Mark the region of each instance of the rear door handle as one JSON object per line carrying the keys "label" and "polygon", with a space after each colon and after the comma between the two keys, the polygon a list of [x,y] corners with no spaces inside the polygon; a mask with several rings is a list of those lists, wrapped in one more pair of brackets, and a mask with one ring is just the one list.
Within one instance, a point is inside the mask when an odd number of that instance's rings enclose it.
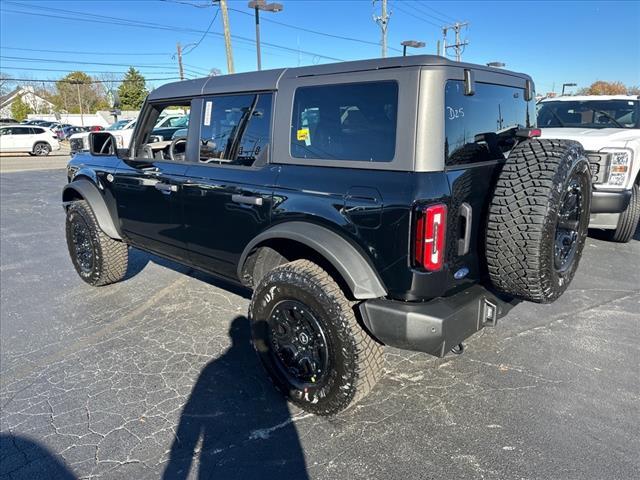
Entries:
{"label": "rear door handle", "polygon": [[464,229],[463,234],[459,237],[458,242],[458,256],[464,255],[468,253],[470,248],[470,244],[472,221],[472,207],[467,203],[462,203],[460,207],[459,214],[463,221],[462,228]]}
{"label": "rear door handle", "polygon": [[154,185],[155,188],[163,193],[168,194],[172,193],[173,192],[177,192],[178,188],[177,185],[175,185],[164,183],[159,182]]}
{"label": "rear door handle", "polygon": [[263,205],[263,198],[256,196],[248,196],[237,194],[232,194],[232,201],[236,203],[252,205],[261,206]]}

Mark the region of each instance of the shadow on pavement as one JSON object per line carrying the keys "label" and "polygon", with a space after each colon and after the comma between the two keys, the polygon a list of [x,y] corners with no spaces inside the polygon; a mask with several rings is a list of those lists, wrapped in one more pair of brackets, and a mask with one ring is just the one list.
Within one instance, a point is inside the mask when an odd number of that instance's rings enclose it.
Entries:
{"label": "shadow on pavement", "polygon": [[186,275],[247,299],[251,298],[251,292],[249,289],[221,278],[189,267],[165,258],[134,248],[130,248],[129,253],[129,264],[125,278],[125,280],[133,277],[140,273],[146,266],[150,262]]}
{"label": "shadow on pavement", "polygon": [[0,433],[0,478],[10,478],[14,480],[52,479],[61,480],[73,480],[77,478],[64,463],[64,461],[51,452],[45,447],[28,438],[12,434]]}
{"label": "shadow on pavement", "polygon": [[268,478],[304,480],[308,478],[303,451],[285,399],[269,384],[250,343],[249,320],[245,317],[237,317],[232,323],[229,333],[233,344],[223,355],[207,364],[201,373],[182,412],[163,479],[168,480],[188,478],[190,470],[197,469],[199,479],[245,479]]}

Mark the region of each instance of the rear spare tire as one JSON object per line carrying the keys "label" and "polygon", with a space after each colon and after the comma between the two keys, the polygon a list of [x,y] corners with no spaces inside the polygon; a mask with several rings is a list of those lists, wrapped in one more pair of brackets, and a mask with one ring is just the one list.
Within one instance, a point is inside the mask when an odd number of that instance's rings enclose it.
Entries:
{"label": "rear spare tire", "polygon": [[552,302],[562,294],[571,281],[577,269],[587,234],[590,213],[591,191],[591,178],[588,160],[580,144],[573,141],[533,139],[520,143],[510,154],[499,176],[489,209],[486,239],[486,255],[490,279],[496,289],[505,294],[540,303]]}

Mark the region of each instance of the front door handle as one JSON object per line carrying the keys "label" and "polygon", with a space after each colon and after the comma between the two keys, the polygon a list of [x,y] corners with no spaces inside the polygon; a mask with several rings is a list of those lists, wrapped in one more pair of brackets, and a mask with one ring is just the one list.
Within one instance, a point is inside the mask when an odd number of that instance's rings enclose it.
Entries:
{"label": "front door handle", "polygon": [[177,192],[178,188],[177,185],[175,185],[164,183],[159,182],[154,185],[155,188],[163,193],[168,194],[172,193],[173,192]]}
{"label": "front door handle", "polygon": [[258,196],[248,196],[237,194],[232,194],[232,201],[236,203],[252,205],[261,206],[263,205],[263,198]]}

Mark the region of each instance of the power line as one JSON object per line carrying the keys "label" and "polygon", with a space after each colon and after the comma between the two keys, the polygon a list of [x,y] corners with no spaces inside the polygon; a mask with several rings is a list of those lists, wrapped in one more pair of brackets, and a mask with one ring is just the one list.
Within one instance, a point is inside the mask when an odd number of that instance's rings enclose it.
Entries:
{"label": "power line", "polygon": [[165,56],[169,57],[171,55],[167,53],[161,53],[141,52],[137,53],[127,52],[104,52],[82,51],[58,50],[38,49],[26,48],[12,47],[0,46],[0,49],[10,50],[25,51],[37,52],[44,53],[57,53],[64,54],[94,55],[133,56]]}
{"label": "power line", "polygon": [[[2,65],[2,71],[7,70],[39,71],[54,72],[70,73],[79,72],[79,70],[58,69],[54,68],[30,67],[17,66],[7,65]],[[101,71],[103,70],[82,70],[82,73],[105,74],[124,75],[128,72]],[[154,74],[159,74],[163,75],[168,74],[172,74],[175,72],[169,71],[163,71],[161,72],[154,72]]]}
{"label": "power line", "polygon": [[220,11],[219,9],[218,9],[206,30],[203,34],[202,36],[190,50],[183,52],[183,55],[186,55],[194,50],[199,46],[206,36],[210,31]]}
{"label": "power line", "polygon": [[[261,17],[261,21],[277,24],[289,28],[309,33],[342,40],[356,42],[370,45],[379,46],[379,42],[370,41],[358,38],[348,37],[341,35],[318,31],[274,20],[266,18],[263,20]],[[229,10],[245,15],[252,16],[254,14],[233,8],[229,8]],[[401,50],[396,48],[388,47],[391,50],[401,52]],[[160,0],[165,1],[167,0]]]}
{"label": "power line", "polygon": [[445,14],[428,5],[424,0],[421,0],[417,2],[424,7],[422,8],[425,8],[433,12],[443,18],[449,20],[442,20],[448,22],[457,20],[455,18],[447,14]]}
{"label": "power line", "polygon": [[447,22],[449,22],[449,20],[444,20],[430,14],[407,2],[406,2],[402,4],[407,7],[412,9],[420,15],[420,19],[431,22],[430,21],[423,17],[425,16],[428,17],[440,23]]}
{"label": "power line", "polygon": [[[47,13],[22,11],[3,8],[0,11],[4,12],[43,17],[56,18],[69,21],[84,22],[104,24],[110,24],[129,27],[182,32],[202,34],[205,31],[184,27],[177,27],[148,22],[143,22],[120,18],[102,15],[88,14],[82,12],[50,8],[46,9],[49,11],[56,11],[76,15],[91,16],[91,18],[81,18],[57,15]],[[345,61],[342,59],[317,53],[293,48],[268,42],[263,42],[264,45],[298,54],[299,53],[314,57],[337,61]],[[232,35],[233,39],[254,45],[254,40],[247,37]],[[4,4],[13,4],[24,8],[25,6],[16,2],[5,1]],[[216,32],[209,32],[209,34],[220,37],[224,34]],[[93,17],[103,18],[107,20],[99,20]]]}
{"label": "power line", "polygon": [[[27,82],[50,83],[70,83],[75,84],[78,82],[74,80],[66,80],[62,79],[58,80],[46,79],[30,79],[10,78],[5,81],[12,82]],[[159,81],[178,80],[178,77],[167,77],[165,78],[156,78],[144,79],[147,81]],[[104,81],[100,80],[90,80],[81,83],[86,84],[92,84],[105,83]],[[126,81],[122,79],[120,80],[109,80],[109,82],[114,82],[121,83]],[[106,73],[111,73],[109,72],[103,72]]]}
{"label": "power line", "polygon": [[[52,60],[44,58],[35,58],[0,55],[0,59],[3,59],[21,62],[57,63],[87,65],[113,66],[132,67],[132,65],[127,63],[118,63],[96,62],[79,61],[71,60],[66,60],[56,59]],[[134,67],[160,69],[168,67],[174,64],[136,64]]]}
{"label": "power line", "polygon": [[436,27],[439,29],[442,27],[438,24],[407,10],[402,7],[396,2],[394,2],[394,8],[395,8],[408,15],[419,20]]}

